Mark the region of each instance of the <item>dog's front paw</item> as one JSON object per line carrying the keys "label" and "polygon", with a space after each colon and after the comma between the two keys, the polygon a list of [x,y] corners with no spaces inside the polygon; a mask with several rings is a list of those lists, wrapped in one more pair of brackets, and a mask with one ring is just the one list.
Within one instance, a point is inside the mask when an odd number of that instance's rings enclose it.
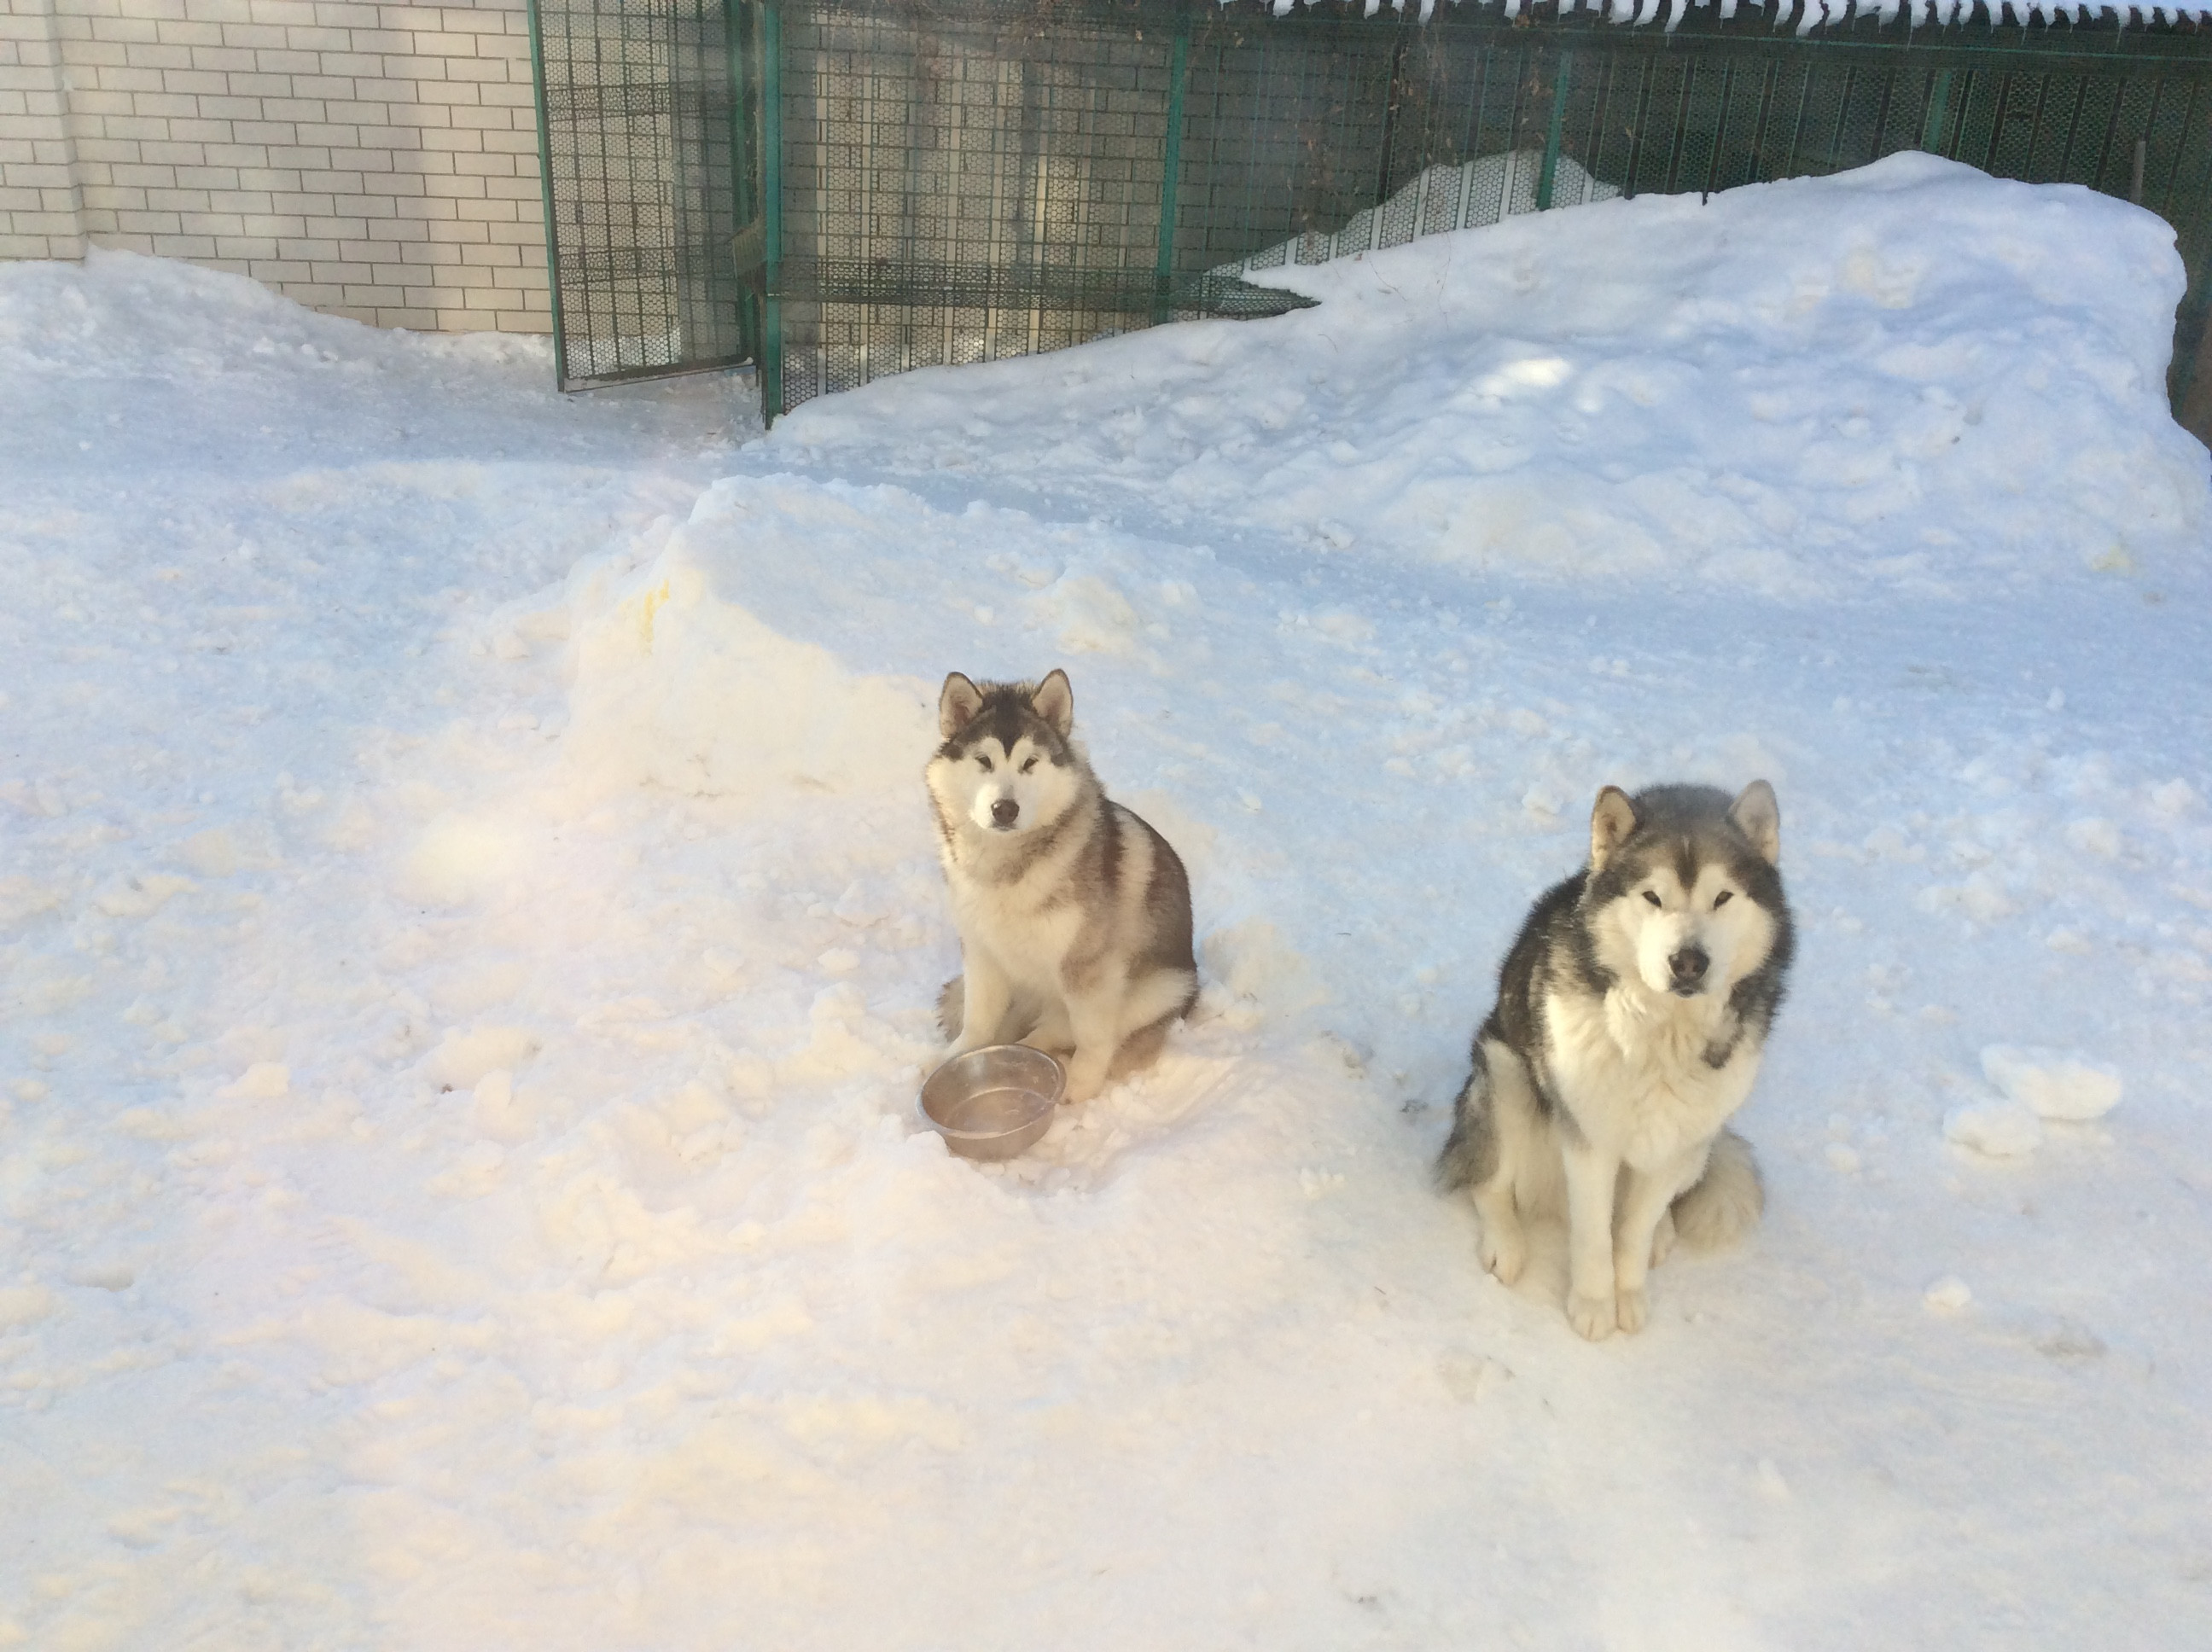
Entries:
{"label": "dog's front paw", "polygon": [[1586,1339],[1595,1341],[1603,1339],[1616,1327],[1616,1298],[1613,1294],[1601,1296],[1570,1295],[1567,1304],[1567,1315],[1574,1330]]}
{"label": "dog's front paw", "polygon": [[1525,1237],[1519,1230],[1485,1222],[1477,1248],[1482,1266],[1504,1285],[1512,1285],[1520,1276],[1526,1263]]}
{"label": "dog's front paw", "polygon": [[1063,1100],[1068,1103],[1082,1103],[1094,1098],[1104,1087],[1107,1076],[1106,1066],[1103,1062],[1093,1064],[1079,1060],[1069,1064]]}
{"label": "dog's front paw", "polygon": [[1649,1319],[1649,1300],[1647,1291],[1642,1288],[1620,1290],[1616,1295],[1615,1316],[1618,1328],[1624,1333],[1632,1334],[1643,1329]]}

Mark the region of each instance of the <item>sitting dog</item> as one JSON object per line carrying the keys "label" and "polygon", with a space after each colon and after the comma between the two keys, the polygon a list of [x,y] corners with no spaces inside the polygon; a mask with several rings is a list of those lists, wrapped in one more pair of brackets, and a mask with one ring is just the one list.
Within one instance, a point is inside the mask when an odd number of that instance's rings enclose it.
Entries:
{"label": "sitting dog", "polygon": [[1710,787],[1661,785],[1631,797],[1609,786],[1595,799],[1588,866],[1537,901],[1501,968],[1497,1003],[1474,1040],[1472,1072],[1455,1100],[1454,1124],[1437,1168],[1444,1188],[1470,1187],[1481,1221],[1480,1258],[1488,1270],[1510,1285],[1526,1261],[1523,1216],[1565,1213],[1569,1242],[1569,1320],[1586,1339],[1640,1329],[1649,1315],[1645,1278],[1680,1234],[1699,1243],[1718,1243],[1752,1226],[1763,1209],[1763,1192],[1748,1144],[1723,1127],[1749,1096],[1792,956],[1793,933],[1778,869],[1779,811],[1771,787],[1760,780],[1734,799]]}
{"label": "sitting dog", "polygon": [[925,771],[962,950],[963,972],[939,995],[939,1019],[957,1054],[990,1044],[1020,1041],[1068,1059],[1067,1100],[1087,1101],[1109,1081],[1150,1064],[1198,993],[1190,898],[1186,869],[1170,844],[1139,816],[1108,799],[1074,738],[1072,685],[1058,669],[1039,683],[975,683],[957,671],[947,676],[939,697],[940,745]]}

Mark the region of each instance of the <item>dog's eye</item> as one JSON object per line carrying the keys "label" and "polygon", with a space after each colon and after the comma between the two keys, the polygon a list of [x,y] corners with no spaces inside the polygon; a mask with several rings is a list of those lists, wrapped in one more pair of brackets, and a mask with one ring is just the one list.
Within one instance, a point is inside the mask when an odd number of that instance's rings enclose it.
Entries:
{"label": "dog's eye", "polygon": [[986,773],[993,772],[994,766],[988,756],[979,754],[977,760],[982,771]]}
{"label": "dog's eye", "polygon": [[1037,756],[1032,756],[1020,765],[1020,773],[1028,774],[1033,771],[1037,765],[1039,760]]}
{"label": "dog's eye", "polygon": [[1660,898],[1655,891],[1646,890],[1642,893],[1644,897],[1652,907],[1658,908],[1662,904]]}
{"label": "dog's eye", "polygon": [[1734,892],[1730,890],[1723,890],[1717,896],[1713,904],[1716,910],[1725,904],[1733,898]]}

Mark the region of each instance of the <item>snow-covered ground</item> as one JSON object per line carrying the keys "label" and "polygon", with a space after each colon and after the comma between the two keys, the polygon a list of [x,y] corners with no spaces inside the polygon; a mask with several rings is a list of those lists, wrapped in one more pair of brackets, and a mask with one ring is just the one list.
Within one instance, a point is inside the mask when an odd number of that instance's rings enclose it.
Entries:
{"label": "snow-covered ground", "polygon": [[[1849,177],[1565,210],[1279,276],[1325,301],[1275,321],[1170,328],[1024,362],[913,375],[803,409],[762,440],[740,382],[556,398],[541,344],[385,335],[300,311],[234,279],[118,254],[0,272],[0,1645],[52,1648],[850,1649],[2199,1645],[2212,1613],[2212,691],[2206,684],[2212,461],[2166,417],[2161,370],[2181,270],[2161,223],[2121,203],[1906,156]],[[1529,898],[1579,861],[1598,785],[1762,775],[1778,787],[1801,960],[1746,1129],[1767,1169],[1769,1219],[1744,1247],[1662,1268],[1645,1333],[1584,1345],[1559,1312],[1557,1257],[1510,1291],[1477,1271],[1472,1211],[1426,1179],[1498,957]],[[1033,675],[1066,665],[1095,763],[1191,865],[1208,990],[1158,1070],[1066,1115],[1028,1159],[978,1169],[915,1128],[934,989],[957,966],[920,781],[941,674]]]}

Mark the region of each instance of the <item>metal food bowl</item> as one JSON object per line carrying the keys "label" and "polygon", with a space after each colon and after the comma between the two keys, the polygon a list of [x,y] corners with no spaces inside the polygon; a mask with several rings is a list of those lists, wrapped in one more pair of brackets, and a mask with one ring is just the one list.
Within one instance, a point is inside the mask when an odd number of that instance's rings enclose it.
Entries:
{"label": "metal food bowl", "polygon": [[942,1136],[951,1152],[975,1160],[1000,1161],[1018,1156],[1046,1134],[1066,1087],[1066,1071],[1050,1054],[1023,1045],[993,1045],[974,1050],[941,1065],[924,1083],[918,1100],[921,1117]]}

